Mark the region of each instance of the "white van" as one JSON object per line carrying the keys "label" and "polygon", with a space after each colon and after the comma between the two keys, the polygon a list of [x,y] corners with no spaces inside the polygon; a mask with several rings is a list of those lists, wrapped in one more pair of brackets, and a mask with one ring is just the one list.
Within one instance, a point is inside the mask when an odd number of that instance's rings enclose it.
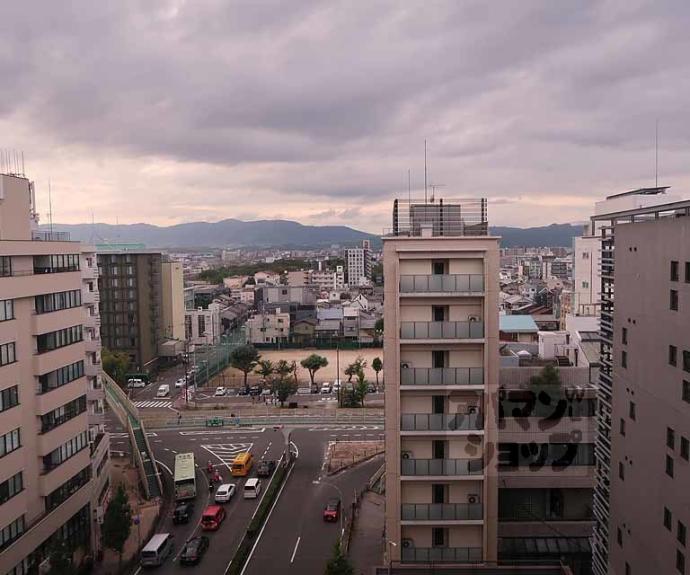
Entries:
{"label": "white van", "polygon": [[158,389],[156,395],[156,397],[166,397],[169,395],[170,391],[170,386],[167,384],[163,384],[158,387]]}
{"label": "white van", "polygon": [[127,384],[129,388],[141,388],[145,387],[146,384],[144,380],[137,378],[132,378],[128,379]]}
{"label": "white van", "polygon": [[154,534],[146,545],[142,550],[140,556],[140,564],[142,567],[155,566],[160,566],[173,551],[173,536],[169,533]]}
{"label": "white van", "polygon": [[257,498],[261,490],[261,481],[257,478],[249,478],[244,485],[243,496],[244,499],[248,499]]}

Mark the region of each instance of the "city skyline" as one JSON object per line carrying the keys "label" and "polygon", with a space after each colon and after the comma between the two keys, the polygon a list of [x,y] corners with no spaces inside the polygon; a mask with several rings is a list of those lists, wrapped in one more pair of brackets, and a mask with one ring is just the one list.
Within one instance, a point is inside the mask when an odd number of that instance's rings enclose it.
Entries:
{"label": "city skyline", "polygon": [[200,220],[285,218],[308,224],[344,224],[376,234],[387,225],[390,199],[407,195],[409,168],[414,196],[424,189],[424,140],[428,142],[427,183],[440,186],[439,196],[487,196],[493,224],[524,227],[586,220],[596,197],[655,183],[655,126],[659,125],[659,181],[681,190],[690,180],[682,155],[688,137],[683,133],[686,67],[688,8],[678,2],[659,7],[646,2],[565,7],[537,1],[511,10],[471,3],[438,3],[433,11],[383,1],[372,6],[292,4],[289,15],[272,5],[169,2],[145,7],[77,5],[70,8],[26,4],[9,6],[0,26],[9,57],[0,63],[0,70],[8,79],[0,108],[1,147],[24,150],[27,171],[36,181],[39,210],[45,223],[51,180],[54,222],[153,223],[163,225]]}

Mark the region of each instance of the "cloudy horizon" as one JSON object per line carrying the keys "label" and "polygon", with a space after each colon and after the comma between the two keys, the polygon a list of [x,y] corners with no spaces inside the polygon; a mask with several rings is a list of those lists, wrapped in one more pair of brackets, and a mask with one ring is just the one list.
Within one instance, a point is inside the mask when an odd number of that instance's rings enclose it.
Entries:
{"label": "cloudy horizon", "polygon": [[690,54],[690,4],[679,1],[657,3],[638,0],[566,3],[531,1],[509,4],[468,1],[404,2],[242,2],[202,1],[45,3],[35,0],[4,6],[0,27],[0,146],[24,151],[27,176],[36,182],[40,214],[46,222],[48,181],[52,189],[53,221],[61,223],[148,223],[164,225],[195,221],[290,219],[306,224],[346,225],[376,234],[389,225],[392,198],[407,197],[409,169],[414,195],[424,194],[424,140],[428,141],[428,180],[441,197],[488,197],[490,224],[526,227],[587,220],[595,202],[612,193],[655,184],[655,125],[659,125],[659,183],[687,196],[690,172],[685,152],[689,141]]}

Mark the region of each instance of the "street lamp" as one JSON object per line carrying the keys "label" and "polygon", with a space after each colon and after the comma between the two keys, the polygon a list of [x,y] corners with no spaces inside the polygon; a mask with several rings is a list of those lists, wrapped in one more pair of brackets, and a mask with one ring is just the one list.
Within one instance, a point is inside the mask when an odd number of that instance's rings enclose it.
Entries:
{"label": "street lamp", "polygon": [[392,554],[391,547],[397,547],[397,543],[391,540],[386,540],[388,547],[388,575],[391,575],[392,563]]}

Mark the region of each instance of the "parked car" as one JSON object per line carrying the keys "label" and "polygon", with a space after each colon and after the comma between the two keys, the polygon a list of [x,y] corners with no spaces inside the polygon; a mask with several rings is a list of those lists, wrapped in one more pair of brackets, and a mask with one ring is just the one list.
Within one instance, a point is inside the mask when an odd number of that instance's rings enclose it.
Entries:
{"label": "parked car", "polygon": [[235,484],[221,484],[217,489],[215,495],[215,503],[224,503],[230,501],[234,494],[235,494],[236,488]]}
{"label": "parked car", "polygon": [[175,508],[173,514],[173,524],[181,524],[189,522],[193,514],[193,502],[184,502],[178,504]]}
{"label": "parked car", "polygon": [[301,387],[297,389],[297,395],[308,395],[312,393],[312,389],[309,387]]}
{"label": "parked car", "polygon": [[367,390],[368,393],[376,393],[377,391],[377,389],[375,385],[373,384],[369,384]]}
{"label": "parked car", "polygon": [[225,396],[226,395],[226,391],[225,387],[221,386],[218,386],[215,391],[214,396],[219,397]]}
{"label": "parked car", "polygon": [[272,460],[261,460],[257,466],[256,473],[258,477],[269,477],[274,471],[276,466],[276,462]]}
{"label": "parked car", "polygon": [[323,521],[332,521],[334,522],[338,520],[341,508],[341,502],[339,498],[333,498],[329,499],[323,511]]}
{"label": "parked car", "polygon": [[200,537],[195,537],[189,540],[185,545],[180,556],[180,563],[186,565],[191,565],[198,564],[201,559],[209,547],[209,538],[205,536],[198,536]]}
{"label": "parked car", "polygon": [[273,392],[272,391],[270,388],[266,388],[262,390],[261,395],[264,396],[268,396],[272,395]]}
{"label": "parked car", "polygon": [[261,393],[261,388],[257,385],[253,385],[255,386],[250,387],[249,391],[249,395],[254,396],[259,396]]}
{"label": "parked car", "polygon": [[333,383],[332,387],[332,391],[335,393],[339,391],[341,387],[341,381],[339,380],[335,380]]}
{"label": "parked car", "polygon": [[250,392],[243,386],[244,387],[240,387],[237,393],[238,396],[245,396],[249,395]]}
{"label": "parked car", "polygon": [[185,386],[186,381],[187,380],[183,377],[176,380],[175,384],[175,388],[180,388]]}
{"label": "parked car", "polygon": [[330,384],[326,383],[323,383],[321,389],[321,394],[330,394],[331,392],[331,388]]}

